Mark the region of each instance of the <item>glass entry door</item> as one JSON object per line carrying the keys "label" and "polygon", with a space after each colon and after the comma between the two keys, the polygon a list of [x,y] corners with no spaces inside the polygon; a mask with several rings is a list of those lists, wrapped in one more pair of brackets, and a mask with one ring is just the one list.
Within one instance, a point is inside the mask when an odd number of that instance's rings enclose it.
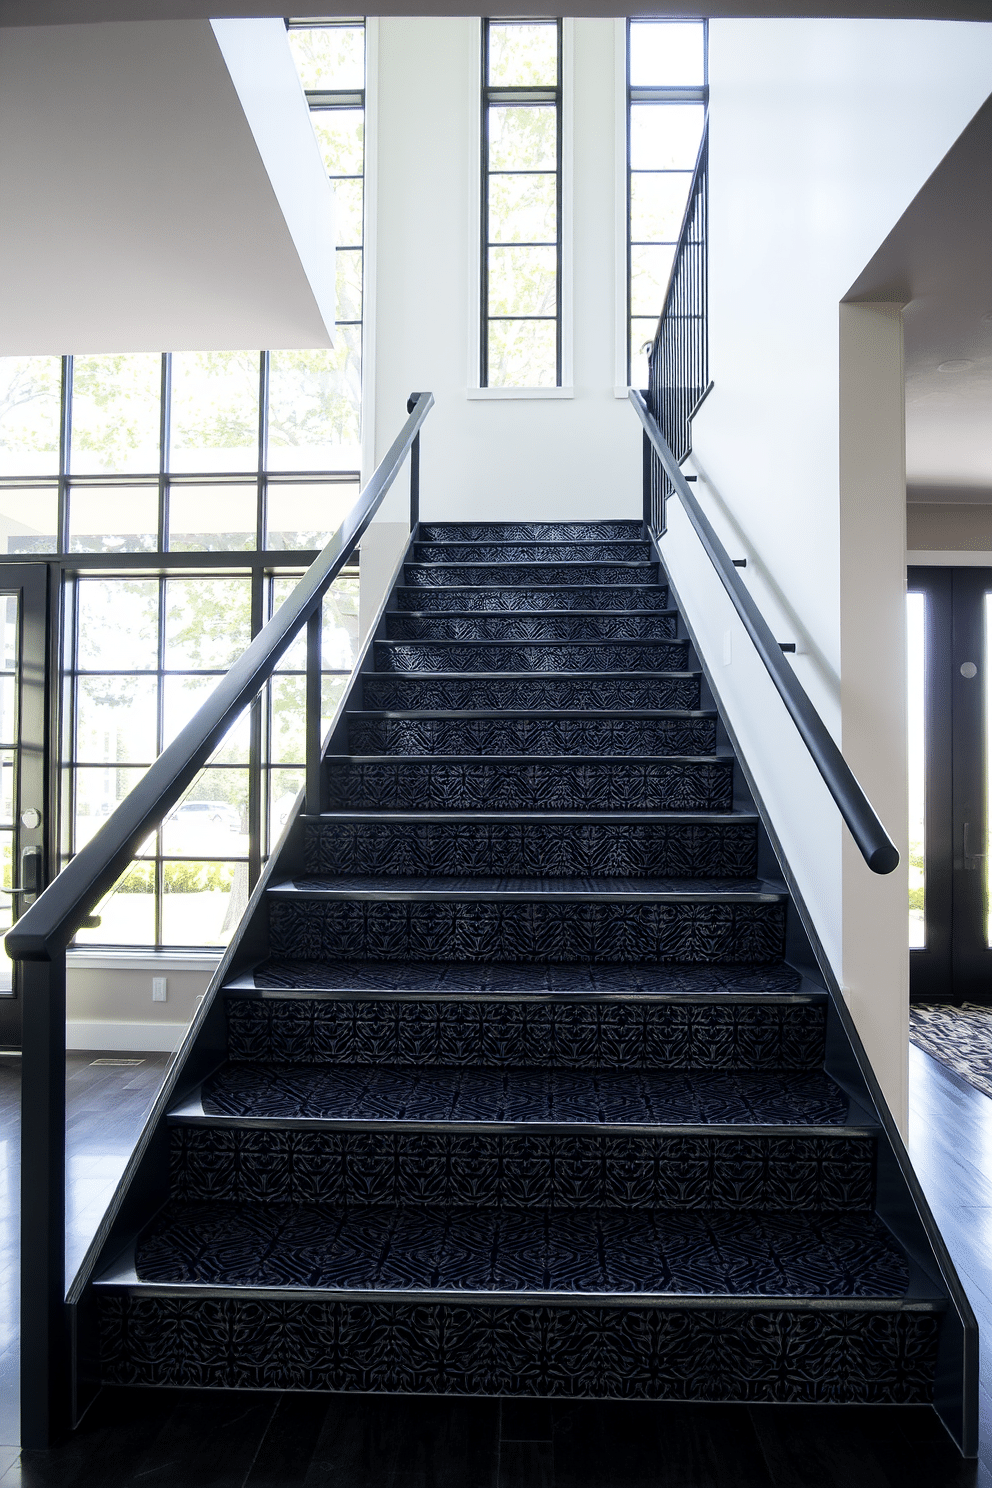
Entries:
{"label": "glass entry door", "polygon": [[920,999],[992,1002],[992,925],[990,921],[990,816],[992,764],[992,568],[914,568],[909,570],[910,904],[911,996]]}
{"label": "glass entry door", "polygon": [[[48,570],[44,564],[0,565],[0,937],[44,888],[49,805],[47,732]],[[21,1010],[17,974],[0,944],[0,1049],[20,1046]]]}

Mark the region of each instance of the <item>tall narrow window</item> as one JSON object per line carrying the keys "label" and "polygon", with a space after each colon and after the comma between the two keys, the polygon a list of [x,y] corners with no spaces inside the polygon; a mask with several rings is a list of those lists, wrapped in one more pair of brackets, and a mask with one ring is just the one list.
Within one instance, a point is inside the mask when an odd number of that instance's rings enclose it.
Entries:
{"label": "tall narrow window", "polygon": [[483,39],[481,364],[479,385],[494,387],[553,387],[561,384],[561,285],[562,29],[560,21],[483,21]]}
{"label": "tall narrow window", "polygon": [[271,352],[268,406],[268,463],[271,470],[356,470],[360,469],[364,263],[365,81],[365,22],[350,20],[318,25],[305,21],[290,21],[289,43],[308,101],[324,165],[335,192],[337,312],[334,349]]}
{"label": "tall narrow window", "polygon": [[664,304],[703,129],[706,98],[706,22],[631,20],[627,28],[628,133],[628,379],[634,387],[648,386],[647,362],[644,348],[653,338]]}

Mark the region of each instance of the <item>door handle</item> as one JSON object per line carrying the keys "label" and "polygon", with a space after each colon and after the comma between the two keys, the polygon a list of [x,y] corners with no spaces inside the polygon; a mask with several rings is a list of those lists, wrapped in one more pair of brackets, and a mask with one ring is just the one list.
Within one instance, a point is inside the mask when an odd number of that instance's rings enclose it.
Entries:
{"label": "door handle", "polygon": [[963,826],[963,848],[964,868],[969,869],[975,869],[986,856],[985,852],[974,852],[970,850],[969,844],[972,825],[970,821],[966,821]]}
{"label": "door handle", "polygon": [[29,846],[22,849],[20,863],[22,883],[18,886],[0,889],[3,894],[12,896],[23,897],[27,904],[33,903],[41,892],[42,864],[43,851],[41,846]]}

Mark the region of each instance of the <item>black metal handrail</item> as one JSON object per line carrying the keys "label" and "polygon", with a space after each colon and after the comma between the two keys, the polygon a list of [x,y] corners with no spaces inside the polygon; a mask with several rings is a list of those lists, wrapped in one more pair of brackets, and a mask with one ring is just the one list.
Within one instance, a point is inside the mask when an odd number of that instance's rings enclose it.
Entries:
{"label": "black metal handrail", "polygon": [[407,420],[344,521],[271,619],[255,637],[194,716],[105,823],[21,917],[5,939],[8,956],[21,964],[22,1032],[21,1383],[23,1447],[46,1447],[59,1435],[67,1420],[69,1354],[65,1322],[65,949],[82,922],[121,875],[142,842],[171,811],[242,710],[256,697],[303,626],[307,629],[306,810],[319,813],[321,770],[321,605],[325,593],[353,553],[409,453],[411,527],[419,520],[419,432],[435,399],[430,391],[410,395]]}
{"label": "black metal handrail", "polygon": [[[667,442],[680,462],[691,450],[691,420],[708,389],[708,290],[707,267],[708,209],[708,123],[705,119],[662,312],[649,353],[650,404]],[[645,488],[645,518],[656,531],[663,531],[665,501],[670,492],[664,468],[653,461],[647,461]]]}
{"label": "black metal handrail", "polygon": [[889,874],[899,864],[899,854],[863,790],[788,662],[771,630],[686,481],[680,467],[659,426],[640,393],[631,388],[629,396],[674,494],[678,496],[686,513],[819,772],[870,869],[877,874]]}

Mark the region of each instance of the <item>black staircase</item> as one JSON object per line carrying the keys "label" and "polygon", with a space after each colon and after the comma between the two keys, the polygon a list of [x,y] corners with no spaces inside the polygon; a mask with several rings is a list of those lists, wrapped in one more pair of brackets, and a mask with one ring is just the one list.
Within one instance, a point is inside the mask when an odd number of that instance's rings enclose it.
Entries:
{"label": "black staircase", "polygon": [[[554,524],[420,524],[365,648],[321,758],[311,708],[307,791],[190,1030],[91,1253],[69,1291],[72,1381],[77,1415],[101,1384],[709,1401],[934,1403],[964,1452],[975,1451],[975,1325],[832,978],[811,944],[667,586],[654,537],[637,521]],[[89,882],[78,858],[25,916],[7,943],[34,971],[33,1069],[57,1070],[51,1012],[59,945],[155,818],[167,812],[196,764],[303,623],[309,623],[311,678],[320,675],[314,607],[383,495],[430,406],[423,394],[395,447],[334,542],[177,744],[94,840]],[[58,1291],[31,1292],[50,1255],[32,1257],[24,1299],[50,1331],[28,1348],[26,1381],[39,1381],[43,1346],[60,1361]],[[29,1209],[28,1231],[43,1252],[55,1189]],[[58,1141],[36,1095],[25,1116],[38,1148]],[[56,1420],[58,1379],[45,1408],[28,1401],[37,1440]],[[860,827],[840,782],[840,809]]]}
{"label": "black staircase", "polygon": [[829,1053],[843,1035],[824,986],[788,962],[789,897],[639,523],[422,527],[353,683],[326,755],[322,811],[301,815],[284,845],[201,1032],[206,1079],[180,1083],[151,1164],[170,1165],[166,1202],[110,1239],[88,1299],[99,1332],[98,1379],[119,1384],[680,1400],[907,1403],[932,1400],[947,1296],[918,1236],[879,1204],[879,1120],[865,1084],[838,1078]]}

